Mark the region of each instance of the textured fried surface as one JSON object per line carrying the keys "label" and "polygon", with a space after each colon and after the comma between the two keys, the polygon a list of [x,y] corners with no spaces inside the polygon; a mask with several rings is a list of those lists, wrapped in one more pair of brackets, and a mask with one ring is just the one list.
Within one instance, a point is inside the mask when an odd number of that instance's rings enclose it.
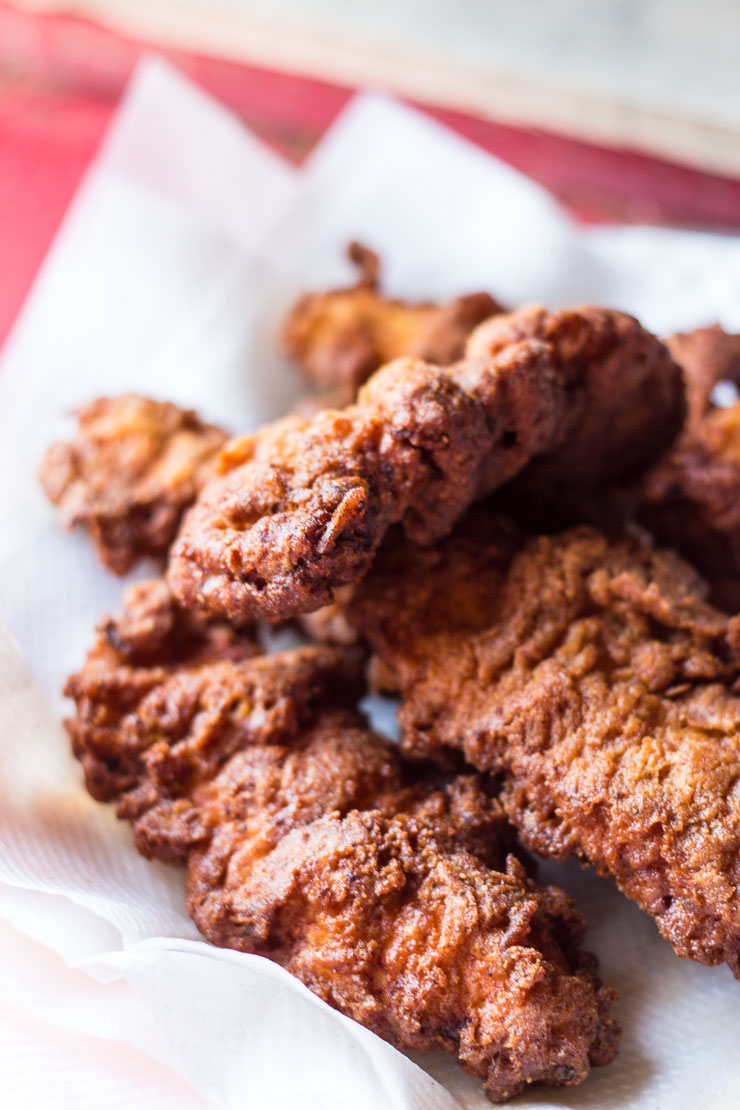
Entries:
{"label": "textured fried surface", "polygon": [[414,303],[386,297],[379,290],[379,259],[373,252],[354,242],[348,249],[349,258],[358,268],[358,280],[354,286],[322,293],[309,293],[300,298],[289,314],[283,327],[282,340],[286,353],[294,359],[308,379],[332,396],[332,405],[340,407],[353,401],[359,388],[376,369],[398,357],[412,356],[444,366],[462,357],[466,339],[475,326],[503,309],[488,293],[480,292],[458,297],[446,304],[428,302]]}
{"label": "textured fried surface", "polygon": [[641,474],[671,445],[683,422],[685,409],[682,374],[666,353],[665,347],[628,315],[597,308],[551,313],[537,306],[491,319],[476,329],[466,345],[469,358],[495,356],[511,344],[525,339],[546,343],[566,395],[558,423],[558,437],[552,450],[533,460],[512,485],[511,497],[525,496],[548,508],[553,501],[582,496],[584,492],[624,482]]}
{"label": "textured fried surface", "polygon": [[219,428],[202,423],[195,413],[129,393],[119,397],[94,401],[77,411],[79,430],[74,440],[54,444],[45,455],[39,476],[48,499],[61,507],[63,524],[69,528],[81,524],[87,527],[103,563],[116,574],[124,574],[143,557],[165,555],[177,531],[183,511],[193,502],[201,485],[212,472],[214,460],[227,436]]}
{"label": "textured fried surface", "polygon": [[135,820],[167,793],[177,798],[245,742],[257,743],[262,736],[276,737],[299,727],[301,716],[328,687],[343,692],[351,701],[361,689],[361,657],[328,648],[307,648],[284,654],[278,667],[267,657],[258,655],[259,648],[251,634],[190,615],[175,605],[162,579],[136,585],[127,591],[123,617],[105,622],[82,670],[69,678],[64,692],[76,702],[77,716],[68,723],[74,752],[83,764],[89,791],[99,800],[121,799],[121,813]]}
{"label": "textured fried surface", "polygon": [[[107,625],[81,674],[68,682],[78,713],[69,726],[78,757],[92,759],[96,772],[89,784],[98,797],[119,798],[119,813],[133,821],[138,848],[146,855],[188,864],[189,909],[204,936],[216,943],[267,956],[286,967],[326,1001],[403,1048],[448,1050],[485,1083],[490,1097],[501,1101],[535,1081],[568,1085],[584,1079],[591,1065],[608,1063],[615,1054],[619,1029],[607,1014],[614,993],[600,986],[592,958],[580,950],[584,923],[562,891],[537,888],[513,854],[512,829],[478,775],[447,778],[404,765],[396,747],[370,731],[361,715],[336,705],[352,691],[357,662],[328,648],[250,659],[247,641],[210,642],[207,627],[182,641],[160,616],[168,601],[160,583],[151,583],[129,597],[124,617]],[[156,642],[164,657],[158,670],[149,654]]]}
{"label": "textured fried surface", "polygon": [[688,403],[688,415],[684,432],[675,448],[647,477],[641,489],[640,519],[662,543],[678,549],[698,567],[711,583],[713,601],[732,612],[740,610],[740,402],[724,410],[710,403],[714,386],[721,381],[740,381],[740,336],[730,335],[717,326],[671,337],[668,343],[685,372]]}
{"label": "textured fried surface", "polygon": [[510,529],[479,513],[436,551],[390,544],[356,594],[351,615],[395,676],[404,700],[399,716],[406,750],[439,756],[458,748],[475,767],[504,775],[503,805],[528,846],[556,859],[575,855],[615,878],[623,891],[652,915],[679,955],[710,964],[725,961],[740,975],[740,700],[734,692],[740,677],[737,624],[703,601],[704,584],[678,557],[632,540],[612,544],[589,527],[518,544]]}
{"label": "textured fried surface", "polygon": [[[606,1063],[614,1056],[616,1031],[605,1016],[610,996],[595,985],[591,962],[577,950],[582,928],[569,900],[557,891],[535,889],[513,857],[501,852],[495,871],[454,842],[460,839],[454,792],[467,788],[467,809],[475,805],[475,826],[486,826],[490,855],[496,842],[495,819],[487,818],[484,798],[473,783],[460,780],[452,787],[429,795],[421,815],[406,811],[404,795],[383,798],[381,805],[368,809],[360,791],[340,800],[331,794],[298,814],[294,828],[275,831],[272,817],[250,818],[256,772],[238,766],[231,782],[216,782],[218,830],[207,850],[195,853],[190,866],[190,907],[197,925],[214,942],[271,955],[328,1002],[401,1047],[420,1050],[439,1049],[454,1053],[466,1069],[485,1080],[488,1094],[497,1101],[515,1094],[531,1082],[574,1083],[584,1079],[590,1063]],[[312,747],[329,743],[326,724],[320,721],[303,758],[310,761]]]}
{"label": "textured fried surface", "polygon": [[170,558],[169,581],[174,592],[187,607],[207,607],[230,616],[258,616],[274,621],[314,610],[332,601],[334,587],[355,582],[365,574],[388,527],[399,520],[412,540],[427,544],[448,533],[466,506],[523,472],[527,490],[598,488],[603,482],[627,479],[663,452],[684,419],[681,374],[662,344],[630,317],[593,307],[550,315],[537,308],[495,319],[475,340],[491,351],[487,358],[472,358],[445,370],[420,361],[398,360],[376,373],[362,389],[356,404],[342,411],[325,411],[309,421],[293,417],[237,444],[222,457],[226,473],[209,483],[187,516]]}

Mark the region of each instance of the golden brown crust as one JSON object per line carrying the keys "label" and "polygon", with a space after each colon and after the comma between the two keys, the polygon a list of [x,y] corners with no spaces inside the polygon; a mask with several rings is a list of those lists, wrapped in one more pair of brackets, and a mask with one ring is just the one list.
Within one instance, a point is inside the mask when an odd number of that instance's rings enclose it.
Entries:
{"label": "golden brown crust", "polygon": [[547,345],[559,377],[568,393],[558,425],[558,438],[551,451],[533,460],[517,479],[511,491],[513,497],[524,496],[548,508],[552,500],[628,481],[639,475],[668,449],[683,423],[685,411],[682,376],[676,364],[667,356],[665,347],[627,314],[591,307],[550,313],[537,306],[489,320],[471,335],[466,349],[469,357],[494,356],[515,341],[536,340]]}
{"label": "golden brown crust", "polygon": [[183,512],[195,499],[198,490],[213,470],[215,459],[227,436],[222,430],[202,422],[194,412],[129,393],[120,397],[99,399],[78,410],[78,434],[72,441],[53,444],[48,450],[41,465],[40,480],[48,499],[61,507],[63,525],[68,528],[82,524],[88,529],[102,562],[117,574],[124,574],[143,558],[164,556],[174,538]]}
{"label": "golden brown crust", "polygon": [[[388,526],[403,517],[416,535],[431,538],[450,527],[461,508],[474,497],[486,448],[495,437],[503,467],[511,467],[502,445],[509,431],[503,421],[489,431],[483,407],[446,372],[420,361],[398,360],[375,375],[362,391],[358,403],[345,410],[322,412],[311,421],[289,418],[234,448],[226,458],[235,467],[207,485],[187,517],[171,555],[168,576],[173,590],[185,605],[209,607],[233,617],[253,613],[271,621],[309,612],[331,601],[334,587],[354,581],[365,573]],[[539,348],[507,354],[491,371],[498,379],[530,377],[532,363],[544,357]]]}
{"label": "golden brown crust", "polygon": [[[605,1014],[612,995],[596,985],[591,962],[577,950],[583,924],[561,892],[537,891],[511,856],[494,871],[481,865],[471,853],[448,845],[443,812],[450,809],[444,791],[437,793],[437,825],[397,810],[392,816],[360,806],[299,822],[277,840],[243,837],[245,802],[239,784],[236,789],[241,805],[232,823],[221,824],[208,848],[193,855],[189,876],[189,905],[198,926],[214,942],[273,957],[330,1003],[397,1045],[414,1050],[441,1050],[453,1053],[467,1070],[485,1080],[488,1097],[501,1102],[536,1081],[559,1085],[581,1082],[591,1065],[607,1063],[615,1056],[617,1029]],[[222,807],[230,795],[221,794]]]}
{"label": "golden brown crust", "polygon": [[[331,601],[335,587],[358,581],[365,574],[388,527],[400,521],[410,538],[428,544],[447,533],[468,505],[520,474],[529,493],[563,485],[593,490],[606,481],[622,481],[663,452],[684,419],[681,376],[662,344],[631,318],[596,307],[551,315],[534,308],[504,318],[502,335],[485,333],[491,357],[467,360],[445,370],[416,360],[397,360],[374,375],[361,391],[357,403],[340,412],[326,411],[308,422],[294,416],[233,447],[224,457],[225,474],[209,483],[187,517],[170,557],[169,580],[174,593],[187,606],[208,608],[232,617],[258,616],[273,621],[312,611]],[[615,387],[621,372],[623,394]],[[651,406],[643,404],[650,390]]]}
{"label": "golden brown crust", "polygon": [[631,539],[613,544],[589,527],[528,541],[518,550],[510,531],[479,515],[434,552],[391,543],[355,596],[350,615],[396,677],[404,699],[399,718],[406,750],[443,757],[447,750],[460,750],[473,766],[504,775],[503,804],[529,847],[559,859],[574,854],[615,878],[623,891],[656,918],[659,928],[680,955],[711,964],[725,961],[740,974],[740,814],[736,786],[740,771],[740,700],[734,691],[740,677],[737,625],[703,601],[704,583],[678,557]]}
{"label": "golden brown crust", "polygon": [[[93,758],[108,776],[89,783],[98,796],[118,798],[120,814],[133,821],[139,850],[169,862],[188,862],[188,909],[204,935],[215,943],[265,955],[286,967],[326,1001],[403,1048],[448,1050],[485,1083],[490,1097],[502,1101],[536,1080],[559,1085],[580,1082],[592,1065],[609,1063],[616,1051],[619,1028],[607,1014],[614,995],[597,981],[593,959],[580,949],[585,924],[562,891],[537,888],[513,854],[512,830],[479,775],[462,775],[446,780],[419,767],[404,766],[396,747],[370,731],[360,714],[338,705],[349,696],[357,661],[329,648],[252,659],[238,638],[209,652],[207,625],[198,644],[178,645],[174,629],[165,630],[166,593],[157,581],[130,598],[113,636],[104,633],[83,670],[67,686],[78,707],[70,728],[79,758]],[[164,654],[158,672],[149,653],[156,642]]]}
{"label": "golden brown crust", "polygon": [[253,635],[220,622],[192,616],[175,603],[162,580],[154,579],[128,589],[122,617],[102,623],[96,642],[82,670],[68,679],[64,692],[76,702],[76,716],[67,723],[74,752],[84,766],[87,788],[100,801],[119,798],[121,811],[133,820],[169,791],[174,799],[192,787],[196,777],[219,765],[231,751],[246,742],[258,743],[260,736],[279,737],[281,731],[295,731],[303,714],[328,687],[334,690],[335,702],[352,701],[361,690],[361,656],[327,648],[305,648],[284,654],[278,667],[262,655]]}
{"label": "golden brown crust", "polygon": [[380,261],[374,252],[358,243],[351,243],[347,254],[359,271],[356,285],[323,293],[309,293],[302,296],[290,312],[283,326],[282,341],[286,353],[294,359],[306,377],[332,398],[332,406],[341,407],[353,401],[360,386],[381,366],[399,357],[411,356],[446,366],[462,357],[466,338],[477,324],[503,309],[488,293],[480,292],[458,297],[446,304],[427,302],[414,303],[386,297],[379,290]]}

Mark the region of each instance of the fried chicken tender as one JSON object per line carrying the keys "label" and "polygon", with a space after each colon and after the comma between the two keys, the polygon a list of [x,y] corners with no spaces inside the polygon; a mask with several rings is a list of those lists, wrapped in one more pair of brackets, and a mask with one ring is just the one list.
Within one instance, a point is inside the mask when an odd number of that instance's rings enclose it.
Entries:
{"label": "fried chicken tender", "polygon": [[740,402],[723,409],[711,404],[712,389],[721,381],[740,381],[740,336],[731,335],[716,326],[673,337],[667,342],[685,372],[688,403],[688,414],[685,429],[676,447],[645,479],[640,492],[639,518],[661,543],[676,548],[696,565],[711,583],[713,602],[735,613],[740,609]]}
{"label": "fried chicken tender", "polygon": [[191,504],[204,481],[213,471],[215,459],[227,437],[220,428],[203,423],[194,412],[132,394],[97,400],[78,410],[79,431],[74,440],[51,445],[41,465],[40,480],[48,499],[61,507],[63,524],[68,528],[81,524],[88,529],[103,564],[115,573],[123,575],[144,557],[164,557],[175,536],[184,510]]}
{"label": "fried chicken tender", "polygon": [[591,961],[577,950],[582,927],[569,901],[561,892],[536,890],[512,856],[501,855],[495,871],[482,865],[470,852],[454,846],[456,823],[454,788],[429,796],[423,816],[408,813],[395,797],[370,810],[348,799],[339,812],[327,812],[284,833],[274,849],[260,825],[245,839],[241,828],[251,799],[241,784],[255,773],[242,773],[230,791],[221,791],[218,815],[235,809],[204,852],[194,853],[189,874],[190,907],[198,927],[214,942],[274,957],[326,1001],[404,1049],[450,1051],[470,1073],[483,1079],[489,1097],[499,1102],[520,1092],[530,1083],[573,1084],[585,1078],[590,1064],[607,1064],[614,1056],[617,1032],[605,1013],[611,996],[595,983]]}
{"label": "fried chicken tender", "polygon": [[[396,747],[371,731],[360,714],[339,704],[355,693],[356,657],[318,648],[259,658],[238,655],[242,640],[218,644],[211,659],[207,630],[186,647],[166,634],[158,613],[167,604],[161,583],[152,583],[137,597],[130,596],[123,618],[105,625],[86,665],[67,685],[78,711],[69,726],[77,756],[98,768],[90,784],[97,797],[118,798],[119,814],[133,821],[137,845],[145,855],[188,866],[188,908],[204,936],[215,943],[266,956],[285,966],[321,998],[402,1048],[450,1051],[498,1102],[534,1083],[573,1084],[585,1078],[591,1065],[610,1063],[616,1051],[619,1028],[607,1012],[615,994],[599,984],[593,958],[580,949],[585,924],[562,891],[538,888],[513,853],[513,831],[479,775],[446,778],[404,765]],[[154,629],[166,661],[155,675],[146,628]]]}
{"label": "fried chicken tender", "polygon": [[168,577],[173,593],[188,607],[203,607],[233,617],[256,616],[273,622],[315,610],[331,601],[335,587],[358,581],[367,571],[388,528],[399,520],[412,540],[428,545],[449,532],[466,507],[524,471],[529,489],[598,488],[604,481],[618,481],[651,464],[667,447],[684,420],[681,374],[663,345],[630,317],[597,307],[550,314],[535,307],[492,321],[485,334],[486,358],[471,358],[445,370],[410,358],[395,361],[375,374],[361,390],[356,404],[342,411],[325,411],[310,421],[292,417],[234,444],[222,456],[223,475],[209,482],[186,517],[170,558]]}
{"label": "fried chicken tender", "polygon": [[554,449],[534,458],[512,485],[511,496],[533,498],[546,507],[551,500],[579,498],[586,493],[622,484],[640,475],[670,447],[682,425],[685,413],[682,374],[667,354],[664,346],[627,314],[596,308],[550,313],[538,306],[490,319],[473,332],[467,343],[467,358],[493,358],[517,342],[534,340],[546,344],[557,369],[559,380],[567,396],[561,404]]}
{"label": "fried chicken tender", "polygon": [[176,604],[162,579],[154,579],[132,586],[126,594],[123,616],[104,622],[83,669],[68,680],[64,693],[76,702],[77,716],[68,723],[74,753],[83,765],[88,790],[99,801],[121,798],[121,813],[135,820],[166,789],[186,792],[197,778],[218,767],[239,745],[266,736],[276,738],[299,727],[301,716],[325,690],[336,688],[335,700],[351,702],[362,689],[362,654],[310,647],[285,654],[278,668],[263,656],[251,630],[239,631],[227,624],[190,615]]}
{"label": "fried chicken tender", "polygon": [[586,526],[560,535],[517,541],[510,527],[479,512],[437,549],[427,550],[403,542],[389,543],[350,605],[350,619],[369,640],[402,693],[400,724],[404,750],[442,759],[457,750],[477,769],[502,775],[502,804],[528,847],[557,860],[573,855],[615,878],[622,891],[655,917],[660,931],[679,955],[712,965],[725,961],[740,978],[740,701],[740,627],[704,601],[705,584],[679,557],[630,538],[614,544]]}
{"label": "fried chicken tender", "polygon": [[360,386],[381,366],[400,356],[411,356],[442,365],[452,363],[462,356],[466,339],[476,325],[503,309],[488,293],[480,292],[458,297],[446,304],[427,302],[415,303],[384,297],[379,290],[379,259],[375,253],[358,243],[350,243],[347,254],[359,271],[355,286],[322,293],[309,293],[301,297],[290,312],[283,327],[282,344],[287,354],[294,359],[307,378],[331,396],[332,404],[341,407],[353,401]]}

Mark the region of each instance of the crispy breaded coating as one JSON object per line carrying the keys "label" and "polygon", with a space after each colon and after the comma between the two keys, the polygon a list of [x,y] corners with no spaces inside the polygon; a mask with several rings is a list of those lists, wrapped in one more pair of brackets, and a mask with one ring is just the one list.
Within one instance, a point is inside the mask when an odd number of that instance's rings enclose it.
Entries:
{"label": "crispy breaded coating", "polygon": [[547,344],[567,396],[558,423],[558,434],[554,449],[532,460],[512,486],[512,496],[535,497],[542,504],[625,482],[640,475],[670,447],[685,419],[682,373],[668,356],[663,345],[626,314],[595,308],[550,313],[537,306],[497,317],[481,325],[468,339],[467,356],[473,358],[495,357],[515,342],[535,340]]}
{"label": "crispy breaded coating", "polygon": [[56,443],[48,449],[41,465],[40,480],[47,497],[62,510],[62,522],[67,529],[82,524],[88,529],[102,562],[116,574],[124,574],[143,558],[164,556],[175,536],[184,510],[191,504],[204,481],[213,471],[215,459],[227,437],[220,428],[203,423],[194,412],[133,394],[111,398],[102,398],[78,409],[78,435],[69,442]]}
{"label": "crispy breaded coating", "polygon": [[[488,1096],[498,1102],[515,1095],[531,1083],[571,1084],[584,1080],[590,1065],[608,1063],[615,1053],[617,1030],[605,1014],[612,997],[594,981],[592,963],[577,950],[583,928],[568,899],[561,892],[537,890],[513,857],[501,852],[496,870],[484,866],[469,852],[454,845],[456,821],[448,790],[434,795],[435,820],[410,814],[393,799],[374,809],[352,802],[283,832],[274,848],[260,827],[252,833],[249,818],[252,768],[225,791],[218,783],[218,831],[207,849],[194,853],[189,870],[189,905],[198,926],[213,942],[274,957],[326,1001],[403,1049],[450,1051],[468,1071],[484,1080]],[[497,833],[488,829],[489,854]]]}
{"label": "crispy breaded coating", "polygon": [[713,965],[725,960],[740,977],[740,703],[739,625],[705,602],[703,581],[679,557],[630,538],[614,544],[589,527],[518,543],[510,528],[480,513],[437,549],[425,550],[406,543],[389,544],[353,600],[349,615],[396,678],[403,700],[399,716],[404,750],[440,757],[457,749],[474,767],[503,775],[503,805],[528,847],[559,860],[574,855],[616,879],[622,891],[655,917],[660,931],[679,955]]}
{"label": "crispy breaded coating", "polygon": [[185,612],[172,599],[163,580],[152,580],[132,586],[126,594],[123,616],[104,622],[83,669],[68,680],[64,692],[76,702],[77,716],[68,723],[74,753],[82,763],[89,792],[101,802],[119,798],[121,812],[134,820],[169,789],[175,799],[210,769],[215,769],[241,744],[294,731],[315,700],[330,687],[337,702],[354,700],[361,689],[361,656],[328,648],[304,648],[285,654],[277,668],[264,656],[250,631],[239,632],[225,623],[203,619]]}
{"label": "crispy breaded coating", "polygon": [[294,416],[234,445],[222,456],[224,474],[210,482],[186,517],[170,558],[168,578],[174,592],[185,606],[208,608],[231,617],[258,616],[273,621],[312,611],[331,601],[335,587],[358,581],[367,571],[389,526],[400,521],[409,537],[425,545],[448,533],[467,506],[525,471],[527,489],[593,488],[634,475],[664,452],[684,419],[681,374],[663,345],[630,317],[597,307],[552,314],[534,308],[503,318],[502,331],[485,336],[493,354],[445,369],[415,360],[397,360],[374,375],[362,389],[356,404],[340,412],[327,410],[309,421]]}
{"label": "crispy breaded coating", "polygon": [[[221,645],[210,662],[206,646],[196,662],[163,641],[167,661],[156,678],[150,658],[141,668],[106,635],[67,690],[77,701],[77,716],[69,725],[77,755],[107,770],[91,783],[98,796],[119,798],[119,814],[133,821],[137,845],[145,855],[188,866],[188,906],[199,928],[212,942],[264,955],[286,967],[323,999],[402,1048],[447,1050],[484,1083],[491,1098],[502,1101],[534,1082],[573,1084],[585,1079],[590,1067],[614,1059],[619,1029],[607,1013],[615,994],[599,984],[593,958],[580,949],[585,925],[568,898],[555,888],[538,889],[514,854],[512,827],[478,775],[461,775],[446,780],[421,768],[404,766],[396,746],[373,733],[359,714],[336,706],[349,694],[357,662],[327,648],[259,658],[224,659]],[[135,616],[127,611],[114,628],[143,628],[141,599],[134,599]]]}
{"label": "crispy breaded coating", "polygon": [[333,405],[340,407],[353,402],[360,386],[381,366],[400,356],[412,356],[445,366],[462,357],[466,339],[475,326],[503,309],[488,293],[481,292],[460,296],[445,304],[429,302],[408,302],[384,296],[379,289],[379,259],[375,253],[358,243],[350,243],[348,256],[358,269],[358,281],[352,286],[323,293],[308,293],[301,297],[290,312],[283,326],[282,343],[287,354],[294,359],[307,378],[331,396]]}

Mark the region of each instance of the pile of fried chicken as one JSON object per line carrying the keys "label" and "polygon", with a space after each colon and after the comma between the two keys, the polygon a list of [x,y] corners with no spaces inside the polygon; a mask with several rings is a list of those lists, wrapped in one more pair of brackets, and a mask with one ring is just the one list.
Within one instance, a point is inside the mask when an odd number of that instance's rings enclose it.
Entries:
{"label": "pile of fried chicken", "polygon": [[[133,395],[96,400],[81,410],[76,438],[48,449],[40,480],[68,526],[85,525],[105,565],[120,575],[145,558],[159,559],[165,573],[128,587],[120,615],[103,622],[85,665],[66,682],[76,713],[66,724],[90,793],[131,822],[138,851],[187,869],[188,910],[208,941],[275,959],[327,1002],[403,1049],[448,1051],[501,1102],[534,1083],[575,1084],[616,1055],[620,1027],[609,1014],[616,993],[599,981],[595,958],[581,948],[586,924],[564,891],[537,885],[535,855],[591,864],[648,913],[679,956],[740,970],[740,620],[740,407],[715,405],[718,384],[740,382],[740,339],[715,326],[659,340],[628,315],[600,307],[506,310],[485,292],[443,303],[409,303],[384,296],[374,253],[354,243],[355,286],[301,297],[284,324],[284,347],[316,389],[310,405],[253,435],[235,439],[178,406]],[[398,697],[399,745],[374,732],[357,705],[368,689]],[[309,642],[294,651],[265,654],[260,622],[297,622]]]}

